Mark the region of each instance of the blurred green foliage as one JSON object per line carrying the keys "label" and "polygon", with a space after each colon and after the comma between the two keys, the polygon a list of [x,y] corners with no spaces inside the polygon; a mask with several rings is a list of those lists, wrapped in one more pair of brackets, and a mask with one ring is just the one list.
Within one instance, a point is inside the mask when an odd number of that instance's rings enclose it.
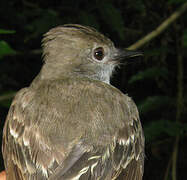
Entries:
{"label": "blurred green foliage", "polygon": [[[42,64],[41,57],[41,43],[42,35],[52,27],[67,23],[78,23],[95,27],[113,40],[117,46],[127,47],[147,34],[158,26],[187,0],[162,0],[158,1],[154,0],[92,0],[94,1],[82,0],[76,1],[72,0],[64,1],[24,0],[20,1],[16,0],[0,2],[0,45],[0,118],[1,132],[10,104],[15,92],[21,88],[29,85],[32,80],[40,70]],[[170,159],[174,141],[176,136],[180,135],[180,142],[178,159],[177,163],[178,171],[178,179],[182,180],[186,180],[185,169],[187,154],[182,152],[187,151],[186,139],[187,131],[186,119],[187,113],[187,96],[186,92],[187,84],[187,71],[185,71],[187,54],[187,19],[186,12],[159,36],[142,47],[141,50],[145,52],[145,57],[138,62],[136,61],[118,69],[112,80],[112,84],[119,88],[124,92],[132,96],[138,106],[146,138],[146,151],[145,172],[144,179],[152,180],[163,179],[165,175],[168,163]],[[180,119],[176,120],[178,108],[177,100],[179,89],[179,72],[182,72],[182,99],[183,105],[180,111]],[[179,67],[179,57],[183,59],[182,64],[182,71]],[[1,162],[1,169],[3,169],[2,160]]]}
{"label": "blurred green foliage", "polygon": [[12,34],[16,32],[14,30],[10,30],[0,29],[0,34]]}
{"label": "blurred green foliage", "polygon": [[162,141],[162,137],[167,136],[171,136],[182,135],[183,133],[186,129],[186,127],[182,124],[178,122],[174,122],[166,119],[160,119],[162,120],[154,121],[150,122],[147,126],[145,126],[144,130],[145,134],[147,134],[146,138],[147,142],[147,143],[151,143],[154,140],[161,139]]}
{"label": "blurred green foliage", "polygon": [[4,57],[4,56],[11,55],[15,55],[16,53],[16,51],[12,49],[8,43],[4,41],[0,41],[0,59]]}
{"label": "blurred green foliage", "polygon": [[[0,59],[4,56],[11,55],[15,55],[16,53],[16,51],[12,49],[8,43],[6,41],[0,40]],[[14,30],[10,30],[0,29],[0,34],[13,34],[16,32]]]}
{"label": "blurred green foliage", "polygon": [[167,69],[164,67],[150,67],[143,71],[140,71],[136,74],[132,76],[131,77],[129,81],[127,82],[131,84],[132,83],[136,83],[138,81],[142,80],[142,81],[146,79],[162,78],[164,79],[165,78],[167,79],[169,73]]}
{"label": "blurred green foliage", "polygon": [[182,41],[183,39],[183,44],[184,48],[187,48],[187,29],[185,29],[185,31],[183,33],[183,38]]}

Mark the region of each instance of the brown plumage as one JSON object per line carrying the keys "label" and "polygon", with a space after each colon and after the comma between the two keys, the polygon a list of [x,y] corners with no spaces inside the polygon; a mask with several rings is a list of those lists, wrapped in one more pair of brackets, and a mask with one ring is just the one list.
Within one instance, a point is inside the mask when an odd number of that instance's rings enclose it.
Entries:
{"label": "brown plumage", "polygon": [[79,25],[70,24],[54,28],[46,34],[43,41],[44,54],[44,64],[39,74],[33,81],[30,86],[19,91],[13,101],[11,106],[4,126],[3,145],[3,154],[7,176],[7,180],[105,180],[117,179],[122,171],[125,180],[141,180],[143,175],[144,157],[144,138],[137,108],[132,99],[109,84],[109,79],[115,66],[123,59],[136,55],[140,55],[140,53],[123,51],[116,49],[111,41],[103,35],[97,32],[95,29]]}

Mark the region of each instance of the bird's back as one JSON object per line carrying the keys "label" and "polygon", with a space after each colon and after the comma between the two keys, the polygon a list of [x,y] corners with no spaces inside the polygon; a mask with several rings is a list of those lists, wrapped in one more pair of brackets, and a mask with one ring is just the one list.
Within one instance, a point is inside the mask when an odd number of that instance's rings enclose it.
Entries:
{"label": "bird's back", "polygon": [[33,179],[57,179],[83,179],[87,180],[106,179],[115,179],[124,168],[124,180],[142,180],[143,168],[144,140],[140,123],[137,109],[133,101],[128,97],[112,86],[102,82],[85,78],[65,78],[67,79],[47,80],[35,84],[18,92],[12,104],[7,117],[4,129],[3,146],[3,153],[7,175],[7,180]]}

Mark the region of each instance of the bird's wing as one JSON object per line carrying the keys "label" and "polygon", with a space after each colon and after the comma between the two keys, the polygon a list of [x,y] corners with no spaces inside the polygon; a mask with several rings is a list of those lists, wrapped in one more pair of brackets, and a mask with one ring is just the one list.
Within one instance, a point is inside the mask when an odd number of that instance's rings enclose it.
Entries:
{"label": "bird's wing", "polygon": [[49,174],[52,174],[54,169],[63,161],[64,155],[64,151],[61,144],[58,145],[58,149],[53,147],[48,138],[43,132],[39,124],[41,123],[40,119],[44,119],[48,117],[45,116],[45,111],[42,109],[47,107],[42,107],[42,102],[38,102],[40,104],[37,104],[37,100],[35,102],[35,93],[28,88],[25,88],[18,92],[12,103],[5,123],[3,135],[3,150],[2,148],[4,158],[7,177],[7,180],[11,180],[44,179],[48,179]]}
{"label": "bird's wing", "polygon": [[[126,99],[126,103],[124,104],[128,105],[123,109],[128,109],[129,113],[129,120],[122,130],[120,134],[121,134],[118,138],[117,142],[119,147],[124,148],[123,150],[123,154],[121,163],[122,171],[119,177],[117,178],[120,180],[142,180],[143,176],[144,166],[144,137],[141,125],[139,118],[139,114],[136,106],[134,102],[127,96],[124,98]],[[127,136],[126,137],[125,132],[129,132]]]}
{"label": "bird's wing", "polygon": [[3,153],[7,175],[7,180],[31,179],[35,180],[40,179],[60,180],[73,179],[91,180],[102,179],[115,179],[124,168],[126,180],[141,180],[143,172],[143,151],[144,141],[136,107],[131,99],[116,89],[99,82],[79,81],[73,81],[44,83],[38,90],[34,90],[25,88],[17,94],[12,104],[8,114],[4,128],[3,147]]}

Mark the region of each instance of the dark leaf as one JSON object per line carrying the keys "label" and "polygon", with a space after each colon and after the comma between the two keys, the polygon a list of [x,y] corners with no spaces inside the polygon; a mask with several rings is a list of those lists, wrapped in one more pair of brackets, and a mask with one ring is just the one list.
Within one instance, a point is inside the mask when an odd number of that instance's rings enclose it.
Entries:
{"label": "dark leaf", "polygon": [[8,43],[4,41],[0,41],[0,59],[5,56],[10,55],[15,55],[16,53],[17,52],[13,49],[11,47]]}
{"label": "dark leaf", "polygon": [[182,124],[178,122],[173,122],[168,120],[162,119],[163,120],[154,121],[144,126],[144,131],[146,138],[146,142],[148,143],[152,141],[153,140],[158,139],[163,135],[167,135],[172,137],[174,136],[181,135],[183,127],[183,124]]}
{"label": "dark leaf", "polygon": [[146,98],[145,99],[142,103],[141,102],[138,106],[138,108],[140,112],[140,114],[145,114],[151,111],[154,111],[164,107],[165,106],[167,106],[173,104],[174,101],[175,100],[170,97],[166,96],[151,96]]}
{"label": "dark leaf", "polygon": [[120,12],[114,5],[110,3],[106,3],[104,0],[102,3],[99,3],[99,9],[102,17],[105,23],[106,22],[108,24],[113,31],[117,32],[120,38],[123,39],[125,38],[124,31],[124,24],[123,19]]}
{"label": "dark leaf", "polygon": [[13,34],[17,31],[11,30],[0,29],[0,34]]}
{"label": "dark leaf", "polygon": [[167,79],[169,74],[168,70],[166,69],[168,68],[162,67],[163,68],[157,67],[151,67],[153,68],[149,68],[143,71],[141,71],[136,74],[132,76],[128,82],[129,84],[136,83],[138,81],[146,79],[150,79],[161,78]]}

